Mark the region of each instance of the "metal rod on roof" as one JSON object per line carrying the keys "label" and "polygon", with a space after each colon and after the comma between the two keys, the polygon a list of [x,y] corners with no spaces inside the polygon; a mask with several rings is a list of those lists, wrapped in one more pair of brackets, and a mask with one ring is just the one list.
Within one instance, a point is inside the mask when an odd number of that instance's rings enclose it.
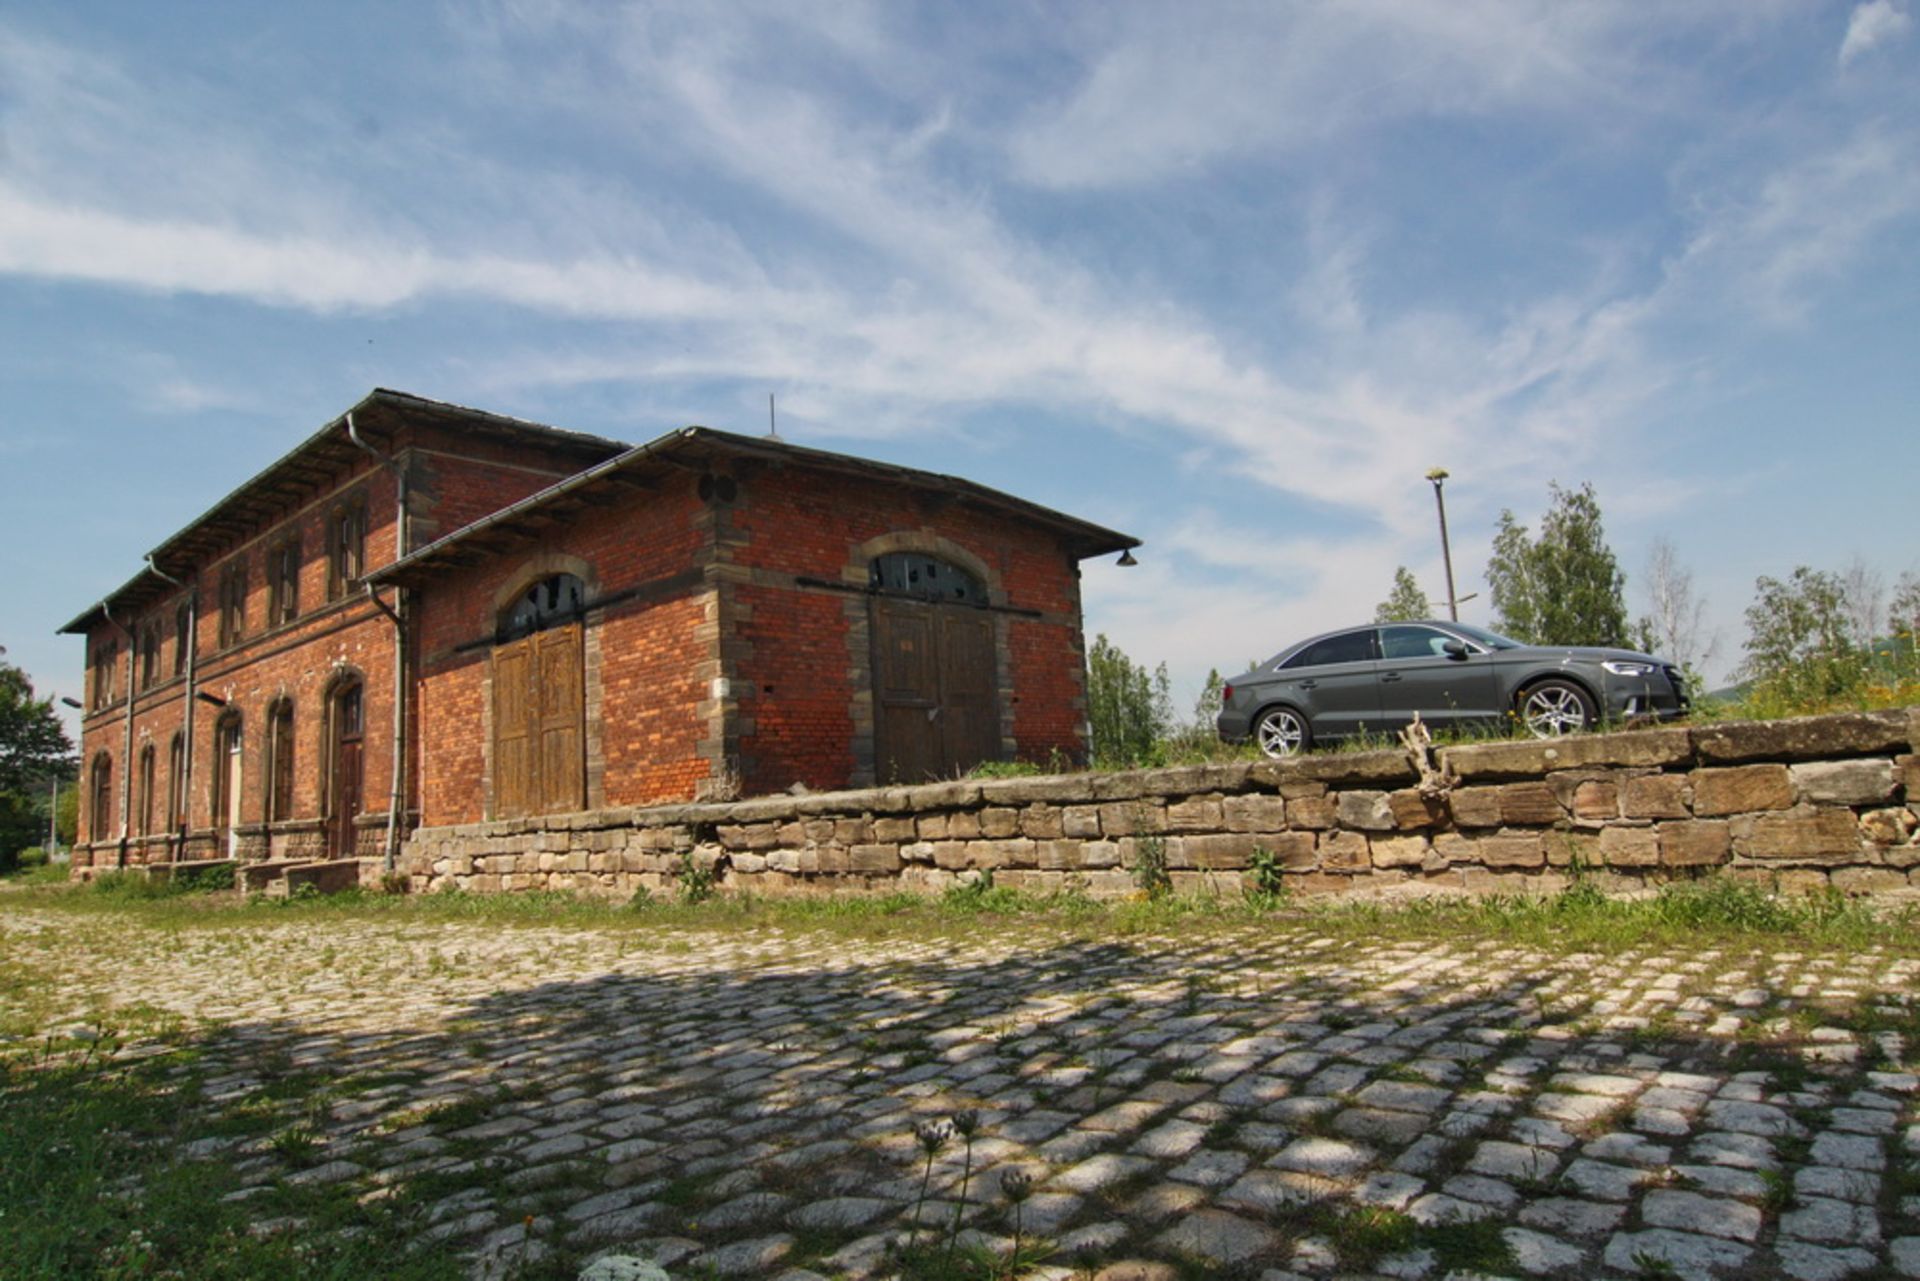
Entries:
{"label": "metal rod on roof", "polygon": [[769,393],[769,439],[779,440],[777,428],[774,393]]}

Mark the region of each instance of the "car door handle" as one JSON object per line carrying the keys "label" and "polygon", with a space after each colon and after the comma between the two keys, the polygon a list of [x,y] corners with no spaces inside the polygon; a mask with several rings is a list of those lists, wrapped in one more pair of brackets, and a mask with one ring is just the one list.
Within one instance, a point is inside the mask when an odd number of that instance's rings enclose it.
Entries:
{"label": "car door handle", "polygon": [[1385,673],[1380,677],[1381,683],[1399,682],[1402,678],[1400,673]]}
{"label": "car door handle", "polygon": [[1296,682],[1296,688],[1303,689],[1310,689],[1316,687],[1317,681],[1310,679],[1306,679]]}

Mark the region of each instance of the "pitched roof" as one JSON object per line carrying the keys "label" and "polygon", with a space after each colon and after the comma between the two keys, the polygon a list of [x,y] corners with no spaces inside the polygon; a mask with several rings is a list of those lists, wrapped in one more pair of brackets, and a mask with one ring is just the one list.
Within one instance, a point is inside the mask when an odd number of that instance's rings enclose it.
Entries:
{"label": "pitched roof", "polygon": [[692,425],[630,449],[449,534],[366,576],[371,583],[424,584],[443,566],[478,563],[497,551],[536,539],[558,522],[589,506],[602,505],[622,490],[645,491],[650,477],[676,468],[704,470],[717,458],[744,458],[882,480],[939,492],[957,501],[1018,517],[1061,533],[1076,557],[1083,558],[1140,546],[1138,539],[961,478],[793,444],[776,438],[748,436]]}
{"label": "pitched roof", "polygon": [[166,575],[178,577],[238,539],[244,538],[327,484],[365,455],[347,435],[349,418],[356,433],[373,444],[389,440],[406,424],[439,423],[490,439],[539,444],[588,463],[628,449],[624,442],[558,428],[378,387],[353,406],[226,495],[151,551],[145,568],[60,629],[60,633],[84,633],[111,610],[135,611],[178,588]]}

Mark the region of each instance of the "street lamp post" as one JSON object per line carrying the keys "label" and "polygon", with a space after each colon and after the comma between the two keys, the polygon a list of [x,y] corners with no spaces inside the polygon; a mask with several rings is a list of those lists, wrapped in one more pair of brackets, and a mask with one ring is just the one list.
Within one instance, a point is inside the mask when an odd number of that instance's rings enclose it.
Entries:
{"label": "street lamp post", "polygon": [[1434,467],[1425,476],[1432,483],[1435,492],[1446,579],[1447,601],[1451,621],[1458,622],[1457,602],[1451,560],[1443,492],[1443,484],[1450,474],[1443,468]]}

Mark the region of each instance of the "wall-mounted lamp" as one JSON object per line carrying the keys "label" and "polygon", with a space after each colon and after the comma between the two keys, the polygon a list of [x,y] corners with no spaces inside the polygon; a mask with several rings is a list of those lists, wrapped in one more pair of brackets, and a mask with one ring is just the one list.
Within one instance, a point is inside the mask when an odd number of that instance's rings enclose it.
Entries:
{"label": "wall-mounted lamp", "polygon": [[59,700],[63,705],[76,710],[81,709],[83,705],[78,699],[66,696],[61,696]]}
{"label": "wall-mounted lamp", "polygon": [[204,691],[196,691],[195,695],[197,699],[219,708],[226,708],[230,705],[229,701]]}
{"label": "wall-mounted lamp", "polygon": [[1132,567],[1137,565],[1138,561],[1133,555],[1131,549],[1124,549],[1116,564],[1122,567]]}

